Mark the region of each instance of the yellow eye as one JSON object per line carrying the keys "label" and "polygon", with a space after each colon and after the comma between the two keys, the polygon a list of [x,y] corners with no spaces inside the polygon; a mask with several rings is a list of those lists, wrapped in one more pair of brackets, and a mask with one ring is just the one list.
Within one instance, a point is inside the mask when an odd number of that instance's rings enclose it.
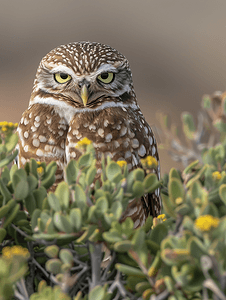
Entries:
{"label": "yellow eye", "polygon": [[114,79],[114,73],[110,72],[105,72],[101,74],[97,77],[98,80],[106,84],[107,84],[111,83]]}
{"label": "yellow eye", "polygon": [[68,82],[70,79],[71,81],[71,76],[65,73],[58,73],[54,74],[54,77],[57,82],[61,84]]}

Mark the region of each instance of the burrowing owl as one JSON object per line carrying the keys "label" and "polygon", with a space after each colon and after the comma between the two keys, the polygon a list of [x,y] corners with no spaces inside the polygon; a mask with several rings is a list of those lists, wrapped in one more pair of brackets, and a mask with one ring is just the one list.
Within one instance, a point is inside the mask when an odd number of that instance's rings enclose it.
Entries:
{"label": "burrowing owl", "polygon": [[[22,167],[31,158],[48,163],[53,160],[57,161],[58,168],[56,176],[58,182],[63,180],[63,167],[72,159],[77,159],[80,153],[75,147],[78,141],[85,137],[91,140],[96,150],[97,161],[102,155],[109,156],[116,161],[125,159],[130,170],[141,166],[140,159],[148,155],[154,156],[159,163],[156,141],[152,131],[145,119],[137,103],[136,97],[133,86],[132,76],[128,60],[120,53],[109,46],[98,43],[84,42],[77,42],[61,46],[52,50],[42,59],[37,71],[28,109],[24,112],[18,128],[19,138],[19,166]],[[149,194],[138,201],[131,201],[125,216],[131,216],[135,223],[135,227],[142,225],[149,214],[157,216],[161,211],[159,188],[154,193]],[[157,175],[160,176],[159,165]]]}

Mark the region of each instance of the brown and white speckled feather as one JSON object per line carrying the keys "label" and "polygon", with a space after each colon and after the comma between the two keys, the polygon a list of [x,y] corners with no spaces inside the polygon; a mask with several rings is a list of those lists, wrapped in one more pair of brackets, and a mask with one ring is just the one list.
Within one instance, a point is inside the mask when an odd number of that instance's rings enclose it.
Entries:
{"label": "brown and white speckled feather", "polygon": [[[78,141],[85,137],[92,140],[97,154],[97,160],[100,161],[102,154],[109,156],[115,161],[126,160],[130,170],[141,166],[140,159],[148,155],[154,156],[159,164],[159,159],[156,142],[152,131],[139,108],[133,87],[132,76],[128,61],[122,54],[109,46],[97,43],[81,42],[61,46],[49,52],[42,60],[38,68],[28,109],[24,112],[18,129],[20,139],[19,144],[19,163],[21,167],[32,157],[38,160],[49,162],[53,160],[57,161],[58,166],[57,175],[57,183],[63,179],[63,167],[72,159],[77,159],[80,155],[79,149],[75,148]],[[161,211],[161,201],[158,188],[155,193],[149,194],[138,201],[131,201],[123,218],[130,216],[135,222],[135,227],[143,225],[148,215],[157,216]],[[114,80],[108,84],[103,84],[96,79],[99,75],[108,72],[114,73]],[[64,84],[60,84],[53,78],[56,73],[70,74],[71,80]],[[81,87],[84,83],[87,87],[89,92],[88,102],[85,106],[81,98]],[[160,177],[160,168],[158,164],[157,176]]]}

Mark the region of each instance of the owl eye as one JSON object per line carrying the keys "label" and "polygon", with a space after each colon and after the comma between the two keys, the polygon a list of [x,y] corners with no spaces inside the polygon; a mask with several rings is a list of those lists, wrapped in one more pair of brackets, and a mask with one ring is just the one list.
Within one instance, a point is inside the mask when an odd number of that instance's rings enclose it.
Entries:
{"label": "owl eye", "polygon": [[106,84],[108,84],[112,82],[114,80],[115,74],[111,72],[105,72],[101,74],[97,77],[98,80]]}
{"label": "owl eye", "polygon": [[68,82],[70,79],[71,81],[71,76],[65,73],[55,73],[54,76],[55,81],[61,84]]}

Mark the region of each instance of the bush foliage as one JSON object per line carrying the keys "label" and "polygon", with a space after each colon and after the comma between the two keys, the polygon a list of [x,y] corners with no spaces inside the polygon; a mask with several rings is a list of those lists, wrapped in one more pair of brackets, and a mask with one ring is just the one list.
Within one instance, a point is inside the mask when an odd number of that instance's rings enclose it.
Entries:
{"label": "bush foliage", "polygon": [[[159,181],[152,171],[156,162],[150,157],[142,162],[145,170],[139,168],[129,173],[125,163],[117,163],[109,159],[102,159],[102,171],[99,180],[94,180],[97,173],[95,154],[92,144],[86,139],[77,144],[84,153],[77,161],[71,160],[65,170],[66,181],[59,183],[54,192],[48,191],[55,182],[56,163],[44,164],[31,159],[22,170],[15,165],[10,166],[17,154],[15,148],[18,138],[15,132],[16,124],[0,122],[0,221],[0,241],[1,245],[0,270],[0,300],[18,299],[22,300],[67,299],[80,300],[153,299],[226,299],[226,217],[226,126],[223,120],[225,97],[221,94],[221,121],[213,120],[220,142],[209,148],[207,143],[195,148],[200,159],[191,162],[182,172],[174,168]],[[121,222],[123,214],[130,200],[141,197],[144,193],[152,192],[160,186],[162,190],[163,214],[156,218],[149,217],[143,227],[134,230],[133,221],[129,218]],[[183,114],[184,133],[191,146],[196,143],[200,128],[196,129],[193,119],[189,114]],[[214,98],[205,96],[203,109],[215,111]],[[162,126],[168,126],[166,121]],[[180,158],[179,148],[177,154]]]}

